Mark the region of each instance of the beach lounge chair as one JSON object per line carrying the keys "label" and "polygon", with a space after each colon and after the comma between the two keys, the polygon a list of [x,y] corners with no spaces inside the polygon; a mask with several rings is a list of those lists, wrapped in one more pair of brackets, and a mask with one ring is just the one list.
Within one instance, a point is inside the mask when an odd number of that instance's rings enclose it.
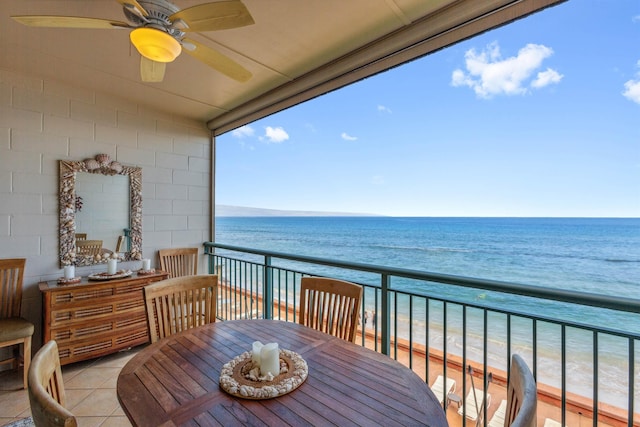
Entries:
{"label": "beach lounge chair", "polygon": [[[466,412],[466,418],[472,421],[476,421],[481,414],[481,411],[483,407],[483,400],[486,394],[481,390],[476,389],[474,394],[474,390],[470,390],[464,402],[463,406],[459,408],[458,413],[464,416]],[[486,396],[486,407],[489,408],[491,401],[491,395],[487,393]],[[477,404],[475,403],[477,398]]]}
{"label": "beach lounge chair", "polygon": [[439,375],[431,387],[430,387],[432,391],[438,399],[442,406],[447,397],[450,393],[454,393],[456,388],[456,381],[452,379],[447,377],[446,382],[446,391],[444,385],[444,377],[441,375]]}
{"label": "beach lounge chair", "polygon": [[555,420],[549,418],[545,418],[544,427],[561,427],[561,423]]}
{"label": "beach lounge chair", "polygon": [[504,423],[507,405],[507,400],[502,400],[498,408],[497,408],[488,424],[488,427],[503,427]]}

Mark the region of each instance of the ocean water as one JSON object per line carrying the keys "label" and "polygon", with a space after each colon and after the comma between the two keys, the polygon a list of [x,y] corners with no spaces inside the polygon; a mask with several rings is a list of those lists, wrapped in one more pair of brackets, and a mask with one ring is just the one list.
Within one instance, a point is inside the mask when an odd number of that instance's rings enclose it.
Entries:
{"label": "ocean water", "polygon": [[408,218],[386,217],[217,217],[216,240],[222,243],[320,257],[381,265],[556,288],[624,296],[640,299],[640,219],[490,218]]}
{"label": "ocean water", "polygon": [[[640,219],[578,218],[422,218],[374,217],[217,217],[216,222],[216,242],[288,253],[508,282],[640,299]],[[608,328],[640,332],[640,315],[611,313],[607,310],[572,306],[562,303],[542,303],[536,300],[454,287],[421,284],[396,278],[393,287],[419,292],[436,292],[440,295],[498,307],[503,307]],[[599,386],[600,399],[622,407],[626,406],[629,349],[626,340],[605,337],[599,343]],[[589,397],[592,393],[592,336],[570,328],[567,332],[568,389]],[[542,324],[538,332],[539,338],[539,379],[559,387],[560,354],[559,349],[560,330],[556,325]],[[449,311],[447,338],[437,328],[429,331],[429,344],[438,348],[446,338],[448,351],[462,354],[461,314]],[[504,370],[506,332],[500,330],[502,323],[497,318],[489,345],[488,362]],[[524,322],[521,329],[514,323],[512,346],[522,353],[531,353],[530,323]],[[481,313],[469,314],[469,331],[479,331],[469,339],[468,348],[474,347],[474,338],[481,344],[483,319]],[[442,316],[442,305],[429,306],[429,323],[437,325]],[[351,272],[341,278],[376,285],[366,274]],[[414,324],[412,339],[421,343],[427,332],[418,321]],[[636,385],[640,384],[640,356],[636,350]],[[415,317],[419,319],[426,307],[413,307]],[[401,327],[397,334],[407,337],[408,329]],[[397,316],[402,326],[402,307]],[[470,351],[468,357],[483,357]],[[320,268],[312,273],[322,274],[324,269]]]}

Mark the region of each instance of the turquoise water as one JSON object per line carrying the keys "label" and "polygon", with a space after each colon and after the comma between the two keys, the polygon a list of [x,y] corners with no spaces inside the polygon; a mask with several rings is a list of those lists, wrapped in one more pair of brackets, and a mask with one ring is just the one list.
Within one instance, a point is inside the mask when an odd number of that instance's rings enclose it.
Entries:
{"label": "turquoise water", "polygon": [[[401,218],[379,217],[218,217],[217,221],[216,242],[288,253],[508,282],[640,299],[640,219],[574,218]],[[607,310],[571,306],[563,303],[544,303],[526,298],[395,279],[393,287],[419,292],[435,292],[439,295],[500,307],[609,328],[640,331],[640,316],[633,314],[613,314]],[[628,346],[625,340],[607,338],[600,341],[599,398],[622,407],[626,406],[628,362]],[[568,330],[568,388],[588,397],[592,392],[592,337],[576,330]],[[559,327],[542,324],[539,330],[539,377],[551,384],[559,385]],[[499,331],[504,323],[497,321],[493,327],[487,362],[504,370],[505,333]],[[461,327],[458,315],[452,310],[448,315],[448,351],[461,353]],[[512,330],[515,350],[524,353],[531,353],[530,324],[525,322],[520,331],[516,325]],[[469,331],[479,331],[469,338],[470,347],[481,348],[482,315],[469,315]],[[376,285],[378,279],[353,271],[342,278]],[[430,345],[441,348],[444,337],[437,327],[429,332]],[[417,343],[422,341],[427,333],[418,320],[414,325],[413,338]],[[442,316],[441,305],[430,306],[430,322],[437,325]],[[418,305],[414,309],[414,316],[420,319],[425,308]],[[407,329],[400,329],[399,335],[408,334]],[[323,268],[311,272],[322,274]],[[476,357],[472,350],[467,357]],[[640,385],[640,375],[635,382]]]}

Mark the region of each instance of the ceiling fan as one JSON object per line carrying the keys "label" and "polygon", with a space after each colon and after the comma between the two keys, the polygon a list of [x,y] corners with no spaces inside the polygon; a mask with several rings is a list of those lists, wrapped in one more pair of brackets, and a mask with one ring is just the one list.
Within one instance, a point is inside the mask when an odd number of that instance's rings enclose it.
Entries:
{"label": "ceiling fan", "polygon": [[36,15],[12,16],[15,21],[28,26],[39,27],[98,29],[132,29],[129,37],[141,56],[140,66],[142,82],[161,82],[164,76],[166,63],[171,62],[180,54],[182,50],[221,73],[240,82],[244,82],[250,79],[253,74],[230,58],[217,51],[186,37],[188,32],[214,31],[240,27],[254,24],[253,18],[241,0],[227,0],[201,4],[181,10],[168,0],[115,0],[121,4],[128,23],[97,18],[66,16],[40,16]]}

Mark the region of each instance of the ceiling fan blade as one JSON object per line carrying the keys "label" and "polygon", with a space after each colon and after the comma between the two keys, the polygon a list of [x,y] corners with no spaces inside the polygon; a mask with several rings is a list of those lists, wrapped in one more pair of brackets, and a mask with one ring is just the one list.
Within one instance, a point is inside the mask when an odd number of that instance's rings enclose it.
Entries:
{"label": "ceiling fan blade", "polygon": [[47,27],[70,28],[101,29],[124,28],[132,28],[129,24],[122,22],[93,18],[65,16],[47,16],[29,15],[27,16],[12,16],[11,18],[24,25],[35,27]]}
{"label": "ceiling fan blade", "polygon": [[169,17],[169,21],[182,20],[189,26],[181,30],[187,32],[214,31],[240,27],[254,24],[254,21],[248,10],[240,0],[229,0],[202,4],[181,10]]}
{"label": "ceiling fan blade", "polygon": [[166,67],[166,63],[159,62],[151,60],[143,56],[141,56],[140,66],[141,78],[143,82],[162,82],[165,72]]}
{"label": "ceiling fan blade", "polygon": [[183,41],[196,47],[192,50],[186,48],[182,50],[223,74],[231,78],[240,82],[246,82],[252,77],[251,73],[243,67],[225,55],[190,39],[184,39]]}
{"label": "ceiling fan blade", "polygon": [[[119,3],[124,7],[130,10],[134,13],[141,15],[145,17],[149,16],[148,12],[135,0],[115,0]],[[136,9],[138,13],[136,13]]]}

